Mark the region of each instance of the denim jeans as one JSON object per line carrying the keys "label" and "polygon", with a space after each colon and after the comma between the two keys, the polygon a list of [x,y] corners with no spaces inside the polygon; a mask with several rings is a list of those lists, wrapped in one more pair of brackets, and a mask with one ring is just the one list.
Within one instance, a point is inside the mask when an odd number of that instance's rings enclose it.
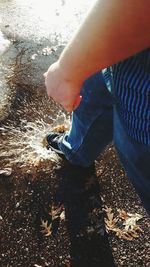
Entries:
{"label": "denim jeans", "polygon": [[147,211],[150,216],[150,146],[136,143],[127,135],[116,108],[112,94],[107,89],[106,84],[102,73],[97,73],[87,80],[86,80],[81,91],[82,99],[80,106],[72,113],[72,122],[70,131],[64,135],[63,141],[59,144],[60,148],[65,154],[66,157],[72,164],[84,166],[88,166],[92,163],[108,144],[114,140],[114,143],[119,155],[120,159],[127,174],[137,191]]}
{"label": "denim jeans", "polygon": [[86,80],[83,86],[81,91],[82,99],[80,106],[73,112],[72,117],[71,129],[64,137],[62,141],[59,146],[61,150],[65,153],[66,158],[73,164],[84,166],[90,166],[93,162],[106,146],[106,145],[112,141],[113,133],[113,99],[110,92],[107,89],[102,73],[97,73],[87,80]]}
{"label": "denim jeans", "polygon": [[150,216],[150,145],[146,145],[138,143],[131,139],[127,134],[125,130],[119,115],[117,111],[116,107],[114,107],[114,143],[118,153],[119,157],[128,177],[134,186],[142,201],[146,210]]}

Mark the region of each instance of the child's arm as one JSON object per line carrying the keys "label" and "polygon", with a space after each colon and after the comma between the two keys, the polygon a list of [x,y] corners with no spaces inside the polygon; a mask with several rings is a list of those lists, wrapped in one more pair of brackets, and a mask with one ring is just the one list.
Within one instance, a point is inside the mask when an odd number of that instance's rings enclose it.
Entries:
{"label": "child's arm", "polygon": [[47,73],[46,83],[48,95],[61,104],[69,111],[73,110],[75,101],[78,97],[82,83],[89,76],[95,72],[120,61],[150,46],[150,18],[149,14],[150,8],[150,1],[132,0],[98,0],[74,36],[61,55],[59,61],[50,67]]}

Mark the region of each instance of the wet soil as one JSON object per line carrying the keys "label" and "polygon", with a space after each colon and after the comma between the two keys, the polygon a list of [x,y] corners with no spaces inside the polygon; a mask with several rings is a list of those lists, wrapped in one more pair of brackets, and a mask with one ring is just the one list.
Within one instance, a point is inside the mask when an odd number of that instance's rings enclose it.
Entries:
{"label": "wet soil", "polygon": [[[33,64],[31,57],[37,47],[32,48],[24,49],[28,45],[25,43],[14,41],[13,48],[13,56],[8,65],[12,70],[12,75],[6,77],[8,85],[11,91],[11,105],[0,123],[1,131],[1,152],[14,150],[10,158],[6,155],[6,159],[0,156],[1,162],[1,170],[9,168],[9,172],[1,172],[0,177],[0,194],[1,198],[0,211],[1,243],[0,266],[6,267],[23,266],[21,267],[40,266],[52,266],[56,267],[63,266],[114,266],[113,259],[103,221],[102,205],[99,193],[99,186],[94,169],[86,170],[79,168],[75,168],[66,162],[56,163],[46,160],[39,164],[39,162],[32,164],[32,157],[28,163],[23,165],[22,162],[12,163],[16,156],[14,147],[20,146],[21,140],[18,131],[18,140],[13,133],[14,129],[19,129],[23,135],[26,131],[21,123],[24,121],[34,123],[41,120],[50,125],[59,115],[64,113],[61,107],[56,105],[53,101],[47,98],[45,91],[43,78],[40,78],[44,71],[41,66],[37,66],[40,59]],[[42,222],[46,223],[50,230],[48,236],[42,233]],[[54,61],[60,52],[61,47],[58,47],[55,55],[54,48],[51,60]],[[60,210],[65,212],[65,218],[61,219],[60,214]],[[45,59],[45,69],[51,63]],[[56,210],[56,216],[52,216],[52,210]],[[40,71],[40,76],[37,80],[37,75]],[[20,161],[23,154],[20,153]],[[92,184],[88,187],[86,184]],[[88,181],[92,178],[92,182]]]}
{"label": "wet soil", "polygon": [[[0,266],[5,267],[47,267],[78,267],[83,266],[90,267],[137,266],[149,267],[150,257],[150,223],[147,215],[135,191],[125,175],[113,146],[109,146],[103,154],[97,160],[94,167],[86,169],[74,167],[65,161],[60,160],[56,162],[48,160],[33,166],[21,166],[19,163],[12,165],[10,173],[0,174],[0,232],[1,238],[0,261]],[[18,52],[17,60],[13,67],[13,75],[7,80],[12,92],[11,105],[3,121],[1,121],[0,126],[12,124],[15,127],[21,126],[22,120],[34,122],[41,119],[50,124],[54,121],[58,114],[64,111],[52,101],[47,98],[44,88],[42,78],[38,80],[36,69],[38,62],[33,67],[33,63],[29,60],[34,51],[32,50],[22,50],[20,43],[14,43]],[[138,222],[142,230],[138,238],[129,241],[116,237],[114,233],[110,232],[107,233],[104,224],[104,215],[103,207],[111,207],[115,215],[119,208],[131,213],[139,213],[144,217]],[[1,144],[7,139],[7,135],[0,135]],[[42,233],[42,221],[46,223],[46,227],[45,234]],[[59,53],[57,50],[50,60],[56,60]],[[5,160],[1,157],[1,169]],[[41,74],[44,69],[40,68]],[[35,84],[35,80],[40,82]],[[65,217],[61,215],[65,213]],[[48,59],[47,64],[50,63]]]}
{"label": "wet soil", "polygon": [[[96,168],[92,167],[86,170],[82,168],[75,167],[60,159],[60,163],[46,163],[34,170],[25,172],[17,166],[9,176],[0,175],[0,192],[1,202],[0,206],[1,214],[0,220],[1,234],[1,254],[0,258],[1,266],[6,267],[12,267],[21,266],[25,267],[36,266],[52,266],[57,267],[62,266],[83,266],[96,267],[101,266],[105,267],[122,266],[149,266],[149,247],[150,243],[149,228],[149,221],[132,187],[128,182],[120,166],[113,147],[109,147],[104,154],[96,162]],[[104,215],[102,209],[106,205],[116,211],[118,207],[134,213],[137,212],[144,216],[140,223],[143,233],[140,234],[138,238],[131,241],[120,239],[113,234],[107,234],[105,230],[103,219]],[[51,225],[51,231],[50,235],[46,236],[42,233],[42,220]],[[58,215],[60,209],[65,212],[65,216],[62,220],[60,216],[52,216],[52,207]],[[46,164],[49,164],[49,171],[46,171]]]}
{"label": "wet soil", "polygon": [[[113,266],[113,262],[108,242],[103,223],[103,218],[101,210],[101,205],[98,182],[95,178],[93,185],[86,189],[86,185],[94,174],[90,171],[84,171],[81,169],[76,169],[71,166],[64,166],[55,170],[56,166],[51,166],[51,171],[47,174],[41,170],[37,171],[33,180],[33,174],[25,174],[20,177],[13,175],[6,180],[6,177],[1,177],[2,199],[1,206],[2,218],[1,222],[2,232],[1,247],[2,249],[1,266],[36,266],[37,263],[40,266]],[[57,216],[52,221],[51,212],[52,205],[57,210],[61,205],[65,211],[65,219],[61,221]],[[47,221],[49,225],[52,223],[52,234],[46,237],[41,232],[41,220]],[[93,225],[95,229],[94,234],[87,230]],[[98,209],[95,215],[93,209]]]}

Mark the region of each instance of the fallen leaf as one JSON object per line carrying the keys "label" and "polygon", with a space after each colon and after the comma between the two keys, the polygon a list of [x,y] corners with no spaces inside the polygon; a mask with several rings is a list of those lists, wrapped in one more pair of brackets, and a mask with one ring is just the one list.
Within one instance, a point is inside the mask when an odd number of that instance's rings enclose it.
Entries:
{"label": "fallen leaf", "polygon": [[61,221],[65,220],[65,211],[62,211],[60,215],[60,217]]}
{"label": "fallen leaf", "polygon": [[6,168],[2,170],[0,170],[0,174],[4,174],[6,176],[10,176],[12,173],[12,168]]}
{"label": "fallen leaf", "polygon": [[50,236],[52,233],[52,224],[48,225],[48,221],[41,220],[42,223],[41,226],[43,229],[40,231],[46,236]]}
{"label": "fallen leaf", "polygon": [[[104,218],[105,223],[106,225],[106,229],[115,233],[117,237],[130,241],[134,239],[132,238],[138,238],[139,236],[139,232],[143,232],[139,225],[136,224],[138,220],[142,219],[142,215],[136,213],[134,214],[128,213],[122,209],[118,209],[118,216],[116,217],[114,217],[114,213],[113,213],[111,208],[106,207],[104,210],[105,210],[107,217],[108,218]],[[122,225],[119,225],[118,227],[117,223],[119,220],[119,224],[120,224],[120,220],[118,219],[121,219]]]}
{"label": "fallen leaf", "polygon": [[118,217],[124,220],[127,220],[125,219],[129,218],[129,216],[127,212],[122,209],[119,209],[117,210],[119,214]]}
{"label": "fallen leaf", "polygon": [[137,221],[141,219],[143,217],[141,215],[137,214],[128,214],[130,217],[125,220],[123,224],[125,227],[125,229],[126,231],[131,230],[135,227],[133,226],[136,226]]}
{"label": "fallen leaf", "polygon": [[58,125],[51,130],[54,132],[63,133],[67,131],[68,130],[70,129],[63,124],[60,125]]}
{"label": "fallen leaf", "polygon": [[118,218],[114,218],[114,213],[112,213],[112,209],[107,207],[104,209],[107,215],[107,218],[103,219],[105,220],[107,230],[111,230],[116,227],[116,224],[118,220]]}
{"label": "fallen leaf", "polygon": [[61,216],[63,217],[64,207],[64,206],[59,204],[58,206],[57,206],[53,204],[54,205],[50,206],[50,210],[49,214],[52,218],[52,221],[56,219]]}

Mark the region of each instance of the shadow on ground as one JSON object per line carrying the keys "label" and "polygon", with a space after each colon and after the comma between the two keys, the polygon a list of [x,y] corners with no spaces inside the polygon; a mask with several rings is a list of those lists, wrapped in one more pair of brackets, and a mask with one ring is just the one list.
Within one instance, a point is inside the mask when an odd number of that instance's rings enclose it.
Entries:
{"label": "shadow on ground", "polygon": [[[99,185],[94,172],[94,166],[88,169],[78,168],[65,163],[65,166],[59,168],[54,171],[52,180],[51,181],[51,199],[49,193],[46,194],[45,190],[40,203],[39,201],[37,216],[39,223],[41,218],[45,221],[47,220],[49,225],[52,224],[52,235],[54,238],[57,234],[61,221],[59,216],[53,219],[48,211],[49,208],[53,206],[56,210],[63,205],[65,210],[65,220],[67,233],[69,240],[69,255],[66,266],[85,266],[89,267],[108,266],[114,266],[111,250],[109,246],[107,234],[106,234],[103,220],[102,203],[100,198]],[[39,237],[39,242],[43,243],[43,237],[41,234],[40,229],[37,228],[37,234]],[[37,190],[34,196],[36,205],[37,205],[36,196],[42,193],[38,192],[40,186],[37,184]],[[65,259],[64,261],[64,267],[65,265]]]}
{"label": "shadow on ground", "polygon": [[97,180],[95,174],[94,166],[87,169],[67,165],[67,166],[60,168],[57,172],[58,175],[57,178],[59,186],[54,197],[58,203],[60,202],[64,204],[65,208],[67,228],[71,244],[70,248],[71,264],[70,266],[87,266],[91,267],[106,266],[113,266],[113,260],[107,237],[104,226],[103,217],[102,207],[102,203],[100,198],[99,185]]}

